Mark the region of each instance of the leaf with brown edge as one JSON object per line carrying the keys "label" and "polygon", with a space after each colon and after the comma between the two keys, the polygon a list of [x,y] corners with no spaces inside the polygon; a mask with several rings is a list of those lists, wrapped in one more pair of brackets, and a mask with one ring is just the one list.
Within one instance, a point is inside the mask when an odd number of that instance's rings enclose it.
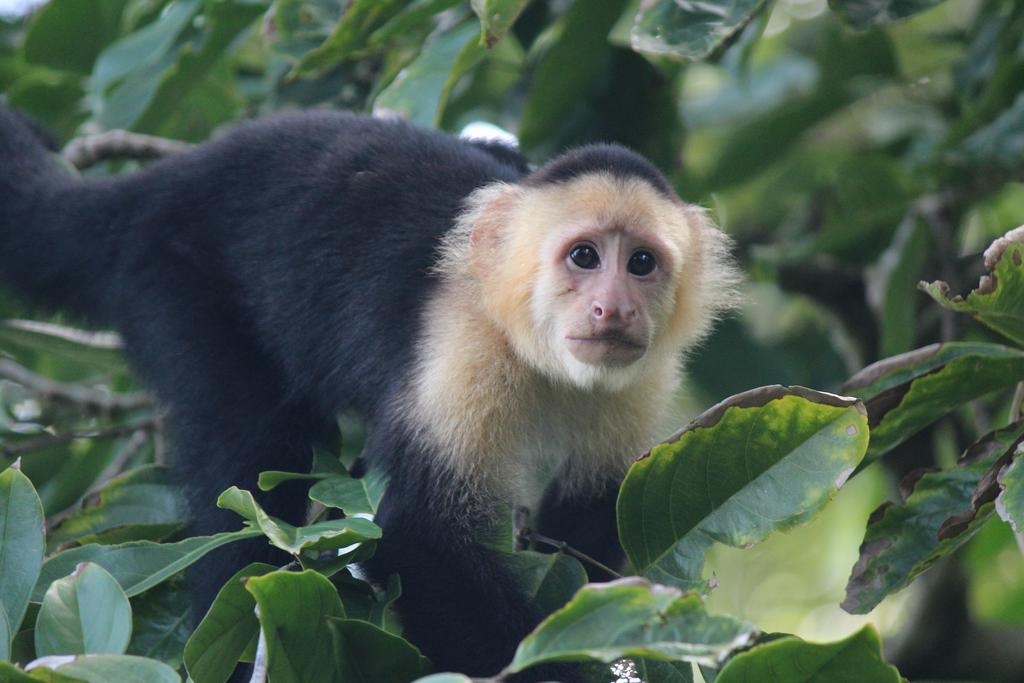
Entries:
{"label": "leaf with brown edge", "polygon": [[810,519],[829,501],[863,457],[868,441],[867,421],[863,405],[855,399],[800,388],[776,386],[758,388],[732,397],[713,407],[634,464],[621,487],[617,505],[619,537],[636,571],[655,581],[687,589],[708,590],[702,575],[705,554],[714,541],[738,548],[753,545],[775,531],[791,528]]}
{"label": "leaf with brown edge", "polygon": [[859,614],[868,613],[886,596],[907,586],[914,578],[967,541],[992,516],[994,496],[987,481],[993,465],[1024,441],[1024,420],[987,435],[967,449],[955,466],[941,471],[912,472],[901,486],[905,499],[900,503],[885,502],[870,516],[858,559],[852,571],[842,608],[849,612]]}
{"label": "leaf with brown edge", "polygon": [[970,315],[983,324],[1006,337],[1018,345],[1024,346],[1024,225],[994,241],[984,255],[985,263],[990,272],[981,277],[977,288],[967,294],[966,298],[956,295],[951,297],[949,285],[944,281],[922,282],[917,286],[945,308]]}
{"label": "leaf with brown edge", "polygon": [[864,401],[871,428],[871,442],[863,466],[868,464],[962,404],[991,392],[1010,387],[1024,379],[1024,351],[996,344],[973,342],[952,342],[943,344],[934,344],[872,364],[855,374],[841,390]]}

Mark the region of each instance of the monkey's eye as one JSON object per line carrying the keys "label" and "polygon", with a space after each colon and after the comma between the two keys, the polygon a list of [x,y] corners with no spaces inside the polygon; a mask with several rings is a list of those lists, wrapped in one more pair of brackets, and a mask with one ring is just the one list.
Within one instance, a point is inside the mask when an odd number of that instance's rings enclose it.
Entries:
{"label": "monkey's eye", "polygon": [[569,257],[574,264],[583,269],[596,269],[600,263],[600,260],[597,251],[593,246],[586,244],[580,244],[573,246],[569,253]]}
{"label": "monkey's eye", "polygon": [[631,255],[627,265],[627,271],[631,274],[638,276],[645,276],[653,272],[656,266],[656,260],[653,254],[648,251],[642,250],[638,250]]}

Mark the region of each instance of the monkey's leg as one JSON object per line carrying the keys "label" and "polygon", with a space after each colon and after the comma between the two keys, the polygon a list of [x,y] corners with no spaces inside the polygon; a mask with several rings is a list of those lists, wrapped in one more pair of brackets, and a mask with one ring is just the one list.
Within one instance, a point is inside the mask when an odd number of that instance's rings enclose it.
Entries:
{"label": "monkey's leg", "polygon": [[[375,520],[383,527],[383,536],[376,553],[366,566],[372,578],[380,583],[396,572],[401,578],[402,594],[397,603],[406,635],[440,671],[456,671],[478,676],[494,675],[512,660],[517,644],[544,616],[533,606],[499,553],[477,544],[472,537],[474,524],[465,518],[463,510],[453,510],[447,497],[438,502],[438,492],[429,490],[434,478],[422,473],[393,474]],[[519,683],[554,680],[574,683],[580,680],[572,667],[533,668],[509,680]],[[458,487],[448,476],[442,483]]]}
{"label": "monkey's leg", "polygon": [[[187,283],[163,284],[139,295],[142,302],[122,326],[130,359],[166,409],[172,465],[188,498],[192,534],[201,535],[240,529],[243,521],[237,514],[216,508],[217,495],[232,485],[251,491],[268,513],[297,524],[302,522],[308,500],[301,488],[282,487],[261,495],[256,486],[258,472],[269,469],[307,471],[311,460],[310,435],[314,429],[309,412],[302,405],[283,402],[284,393],[272,363],[253,345],[253,337],[225,308],[218,306],[208,287],[201,293]],[[195,620],[200,619],[224,582],[237,570],[253,560],[282,565],[291,558],[269,546],[263,537],[224,546],[201,560],[190,574]]]}
{"label": "monkey's leg", "polygon": [[[568,497],[563,495],[555,483],[545,493],[538,518],[537,529],[541,534],[555,540],[566,542],[572,547],[614,570],[620,569],[624,559],[624,553],[618,540],[616,514],[616,503],[620,482],[610,482],[595,495],[582,497]],[[615,577],[588,563],[584,563],[591,581],[607,581]]]}

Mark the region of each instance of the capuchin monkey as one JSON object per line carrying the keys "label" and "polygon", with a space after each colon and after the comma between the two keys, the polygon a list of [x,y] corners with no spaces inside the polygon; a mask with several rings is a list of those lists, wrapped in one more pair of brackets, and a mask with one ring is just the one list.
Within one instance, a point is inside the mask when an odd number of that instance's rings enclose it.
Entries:
{"label": "capuchin monkey", "polygon": [[[618,485],[632,460],[652,445],[680,378],[681,358],[731,302],[735,275],[725,239],[699,208],[684,204],[657,168],[624,147],[597,144],[568,152],[531,173],[519,154],[396,121],[325,112],[290,115],[240,126],[220,139],[116,178],[76,178],[55,162],[25,119],[0,105],[0,279],[46,309],[67,311],[121,331],[130,363],[164,406],[175,466],[191,493],[195,533],[208,534],[238,528],[237,516],[213,509],[216,496],[232,484],[255,491],[258,472],[275,469],[302,471],[310,466],[312,445],[329,434],[340,413],[356,413],[371,427],[364,454],[370,466],[384,468],[391,479],[375,519],[385,534],[365,571],[378,583],[397,572],[403,585],[398,607],[406,634],[439,669],[492,676],[510,661],[518,643],[542,618],[499,553],[478,542],[482,530],[512,506],[530,509],[532,527],[612,566],[622,562],[613,512]],[[198,619],[230,574],[252,560],[276,561],[265,543],[239,543],[213,554],[193,576]],[[268,513],[301,524],[307,501],[303,494],[280,489],[262,495]],[[576,679],[569,669],[528,670],[516,680]]]}

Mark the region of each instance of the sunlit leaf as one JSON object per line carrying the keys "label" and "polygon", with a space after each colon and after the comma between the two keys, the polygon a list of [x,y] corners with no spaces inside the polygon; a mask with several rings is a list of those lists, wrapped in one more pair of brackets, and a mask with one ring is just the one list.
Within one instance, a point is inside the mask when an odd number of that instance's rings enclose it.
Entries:
{"label": "sunlit leaf", "polygon": [[752,625],[727,616],[711,616],[704,611],[702,599],[697,594],[684,594],[676,588],[655,585],[635,576],[603,584],[591,584],[582,588],[567,605],[550,616],[522,641],[509,668],[513,673],[544,662],[592,660],[608,662],[627,656],[644,656],[667,660],[685,660],[717,665],[734,650],[747,644],[757,631]]}
{"label": "sunlit leaf", "polygon": [[981,482],[994,464],[1008,452],[1012,452],[1024,437],[1024,420],[1010,427],[991,433],[968,448],[955,466],[941,471],[911,474],[901,486],[907,495],[901,504],[885,503],[871,515],[859,553],[859,558],[853,569],[842,606],[848,612],[860,614],[869,612],[886,596],[906,586],[921,573],[958,548],[977,532],[992,514],[992,499],[996,496]]}
{"label": "sunlit leaf", "polygon": [[788,683],[834,683],[842,681],[870,681],[874,683],[901,683],[902,679],[896,668],[886,663],[882,656],[881,640],[875,628],[869,625],[842,640],[831,643],[810,643],[795,637],[779,638],[739,653],[729,660],[718,674],[715,683],[744,683],[752,681],[784,681]]}
{"label": "sunlit leaf", "polygon": [[1021,464],[1024,460],[1018,451],[1011,463],[1000,471],[997,480],[1002,489],[995,501],[995,509],[1001,519],[1008,522],[1017,534],[1024,533],[1024,465]]}
{"label": "sunlit leaf", "polygon": [[[994,265],[987,256],[986,263],[990,269],[989,274],[983,276],[979,285],[964,298],[950,295],[949,286],[944,282],[920,283],[920,288],[945,307],[955,311],[969,314],[982,323],[1000,333],[1020,346],[1024,346],[1024,245],[1019,240],[1003,244],[1001,253],[996,259]],[[1022,233],[1017,240],[1024,238]]]}
{"label": "sunlit leaf", "polygon": [[806,522],[829,501],[863,457],[869,438],[863,406],[857,400],[795,387],[770,386],[733,396],[704,413],[679,433],[633,464],[620,490],[617,508],[620,541],[636,570],[655,581],[706,591],[707,585],[701,577],[706,552],[714,541],[741,548],[762,541],[768,534]]}
{"label": "sunlit leaf", "polygon": [[[76,681],[87,683],[179,683],[181,679],[174,670],[161,662],[129,655],[86,655],[77,657],[71,662],[58,666],[55,671],[61,676],[54,679],[52,683],[64,683],[64,676]],[[33,670],[30,680],[35,680],[37,670]],[[40,680],[46,681],[51,679],[40,677]]]}
{"label": "sunlit leaf", "polygon": [[943,344],[934,344],[877,362],[861,370],[844,385],[843,391],[862,399],[867,407],[871,429],[871,440],[865,465],[877,458],[960,405],[996,390],[1009,387],[1024,379],[1024,352],[995,344],[963,342],[951,342]]}

